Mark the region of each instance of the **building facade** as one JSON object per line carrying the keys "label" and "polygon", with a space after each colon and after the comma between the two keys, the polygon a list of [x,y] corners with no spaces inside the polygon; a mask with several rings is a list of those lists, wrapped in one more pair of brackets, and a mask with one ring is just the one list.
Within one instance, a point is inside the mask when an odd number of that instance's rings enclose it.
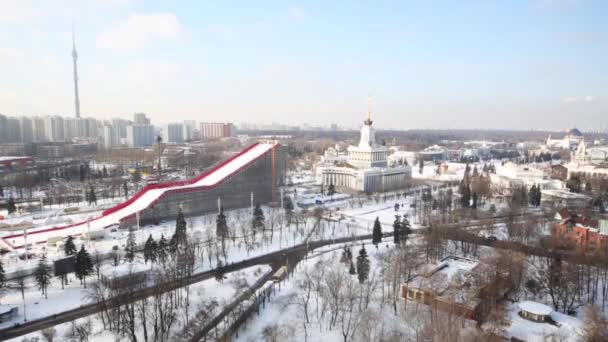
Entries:
{"label": "building facade", "polygon": [[231,137],[235,135],[235,129],[233,123],[220,123],[204,122],[200,124],[200,130],[201,138],[222,138]]}
{"label": "building facade", "polygon": [[387,161],[389,150],[386,146],[377,144],[370,111],[368,114],[360,133],[360,141],[358,145],[352,145],[347,148],[347,157],[341,157],[332,150],[325,153],[325,157],[316,167],[316,182],[326,187],[332,185],[344,191],[359,191],[369,193],[391,191],[406,187],[407,183],[411,178],[411,166],[397,164],[389,165]]}

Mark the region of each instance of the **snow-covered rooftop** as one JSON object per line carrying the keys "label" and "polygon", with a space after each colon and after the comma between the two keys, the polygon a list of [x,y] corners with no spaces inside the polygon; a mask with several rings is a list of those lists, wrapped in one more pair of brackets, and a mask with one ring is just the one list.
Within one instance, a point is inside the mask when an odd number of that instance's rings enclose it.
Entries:
{"label": "snow-covered rooftop", "polygon": [[542,315],[546,316],[550,314],[553,310],[552,308],[544,304],[538,303],[539,302],[527,301],[523,301],[518,304],[519,308],[524,311],[534,314],[538,315]]}

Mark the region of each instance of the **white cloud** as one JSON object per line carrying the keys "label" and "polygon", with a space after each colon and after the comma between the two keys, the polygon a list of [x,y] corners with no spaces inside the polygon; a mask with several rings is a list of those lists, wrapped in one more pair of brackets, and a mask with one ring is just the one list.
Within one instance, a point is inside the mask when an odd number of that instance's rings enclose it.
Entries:
{"label": "white cloud", "polygon": [[97,46],[101,48],[116,49],[139,49],[143,48],[151,41],[155,39],[166,40],[176,40],[181,37],[183,30],[181,25],[175,14],[171,13],[155,13],[153,14],[132,14],[125,20],[118,23],[113,27],[99,34],[97,38]]}
{"label": "white cloud", "polygon": [[588,95],[584,97],[584,101],[589,102],[591,102],[595,100],[595,97],[593,96]]}
{"label": "white cloud", "polygon": [[288,15],[293,18],[302,18],[306,16],[307,15],[306,12],[303,8],[297,7],[290,7],[288,10]]}
{"label": "white cloud", "polygon": [[571,96],[565,97],[562,99],[564,103],[568,103],[587,102],[592,102],[595,100],[595,96],[587,95],[585,96]]}

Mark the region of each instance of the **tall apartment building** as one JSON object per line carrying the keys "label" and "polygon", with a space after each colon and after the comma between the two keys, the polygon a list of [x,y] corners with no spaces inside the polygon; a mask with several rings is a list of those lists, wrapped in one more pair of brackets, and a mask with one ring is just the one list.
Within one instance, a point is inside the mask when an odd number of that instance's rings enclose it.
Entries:
{"label": "tall apartment building", "polygon": [[235,133],[234,125],[231,123],[200,123],[200,133],[202,138],[219,138],[230,137],[234,135]]}
{"label": "tall apartment building", "polygon": [[110,149],[119,145],[120,145],[120,139],[118,135],[118,130],[114,127],[111,125],[107,124],[103,126],[102,133],[103,147],[106,149]]}
{"label": "tall apartment building", "polygon": [[33,138],[33,142],[43,142],[48,141],[46,133],[45,121],[44,118],[36,116],[32,118]]}
{"label": "tall apartment building", "polygon": [[34,129],[33,120],[28,117],[22,116],[18,118],[19,122],[19,128],[21,137],[20,142],[26,143],[34,141]]}
{"label": "tall apartment building", "polygon": [[64,121],[62,117],[56,115],[54,116],[49,116],[45,117],[45,131],[47,140],[53,142],[61,142],[65,141],[64,132]]}
{"label": "tall apartment building", "polygon": [[183,129],[183,137],[185,141],[189,141],[194,139],[194,132],[196,129],[196,121],[194,120],[184,120]]}
{"label": "tall apartment building", "polygon": [[139,125],[150,125],[151,123],[149,117],[148,119],[145,113],[135,113],[133,123]]}
{"label": "tall apartment building", "polygon": [[179,123],[169,123],[171,124],[164,125],[162,131],[163,142],[174,143],[183,143],[185,139],[184,138],[184,132],[185,124]]}

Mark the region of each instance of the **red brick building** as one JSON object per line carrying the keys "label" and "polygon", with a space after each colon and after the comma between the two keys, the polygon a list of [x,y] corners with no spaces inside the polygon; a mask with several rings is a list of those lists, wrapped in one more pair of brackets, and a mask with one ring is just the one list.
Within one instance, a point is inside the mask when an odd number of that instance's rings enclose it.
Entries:
{"label": "red brick building", "polygon": [[576,214],[565,209],[561,209],[556,215],[558,222],[554,223],[551,229],[551,233],[555,243],[560,246],[578,250],[582,252],[587,252],[601,250],[608,251],[608,222],[579,216]]}

